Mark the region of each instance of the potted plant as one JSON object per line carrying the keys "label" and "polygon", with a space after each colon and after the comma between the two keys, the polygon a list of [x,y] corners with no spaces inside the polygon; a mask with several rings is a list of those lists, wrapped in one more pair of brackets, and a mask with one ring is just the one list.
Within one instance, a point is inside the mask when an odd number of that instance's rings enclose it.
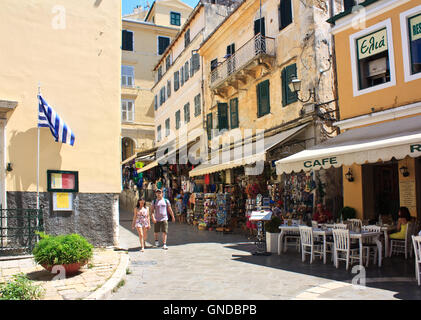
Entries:
{"label": "potted plant", "polygon": [[348,206],[344,206],[339,212],[340,219],[343,221],[345,221],[349,219],[354,219],[356,216],[356,210],[353,208]]}
{"label": "potted plant", "polygon": [[55,236],[47,235],[41,232],[40,235],[41,239],[34,248],[33,253],[35,262],[43,266],[47,270],[51,272],[54,266],[63,266],[67,275],[71,275],[77,273],[81,267],[87,263],[93,257],[93,247],[83,236],[76,234],[71,234]]}
{"label": "potted plant", "polygon": [[276,253],[278,252],[278,238],[280,230],[279,227],[281,223],[282,222],[280,218],[276,216],[272,216],[271,220],[266,222],[265,222],[264,226],[266,233],[266,248],[267,252]]}

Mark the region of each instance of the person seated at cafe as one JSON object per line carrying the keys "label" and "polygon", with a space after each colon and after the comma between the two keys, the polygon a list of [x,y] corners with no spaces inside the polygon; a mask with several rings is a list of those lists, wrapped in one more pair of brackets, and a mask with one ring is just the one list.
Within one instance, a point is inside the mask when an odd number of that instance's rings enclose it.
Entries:
{"label": "person seated at cafe", "polygon": [[405,239],[407,227],[408,227],[408,222],[412,221],[411,220],[411,216],[409,211],[407,207],[400,207],[399,210],[398,214],[399,218],[398,219],[397,232],[390,234],[389,237],[391,239]]}
{"label": "person seated at cafe", "polygon": [[333,218],[333,217],[329,210],[325,209],[323,205],[324,204],[318,203],[317,206],[317,208],[313,216],[313,220],[314,220],[320,223],[326,223]]}

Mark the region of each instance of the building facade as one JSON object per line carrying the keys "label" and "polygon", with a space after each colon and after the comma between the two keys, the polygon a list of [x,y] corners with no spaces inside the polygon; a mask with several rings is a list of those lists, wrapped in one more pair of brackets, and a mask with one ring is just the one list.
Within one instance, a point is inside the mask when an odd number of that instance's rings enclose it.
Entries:
{"label": "building facade", "polygon": [[122,148],[122,162],[141,151],[148,150],[154,147],[154,101],[151,89],[154,83],[153,69],[167,47],[177,34],[193,9],[179,0],[169,0],[165,1],[155,1],[149,9],[135,8],[133,13],[122,17],[122,47],[121,80],[122,90],[121,94]]}
{"label": "building facade", "polygon": [[389,215],[396,219],[399,207],[406,206],[414,217],[420,217],[421,198],[420,133],[421,98],[419,90],[421,83],[421,32],[421,0],[393,1],[387,0],[371,1],[367,0],[329,19],[332,24],[332,32],[334,36],[337,60],[338,86],[340,120],[333,124],[341,129],[341,134],[326,144],[304,153],[282,160],[278,164],[281,171],[318,169],[333,166],[342,168],[344,205],[356,209],[358,219],[375,220],[380,216]]}
{"label": "building facade", "polygon": [[[79,233],[96,245],[112,245],[118,242],[118,195],[121,190],[120,161],[120,138],[121,126],[119,105],[121,96],[120,76],[121,62],[121,2],[117,0],[89,2],[83,0],[71,1],[15,1],[7,0],[2,2],[0,25],[2,38],[9,48],[0,52],[0,66],[3,71],[0,76],[1,138],[0,176],[1,206],[19,214],[19,209],[36,209],[37,163],[38,85],[44,99],[50,104],[76,135],[74,146],[55,142],[49,129],[40,128],[40,154],[39,177],[40,204],[43,208],[44,228],[48,234]],[[62,179],[64,172],[77,173],[73,190],[64,196],[70,200],[71,209],[64,211],[55,211],[56,194],[49,191],[52,184],[48,184],[49,170],[54,170]],[[20,221],[21,217],[6,216],[2,226],[16,218]]]}

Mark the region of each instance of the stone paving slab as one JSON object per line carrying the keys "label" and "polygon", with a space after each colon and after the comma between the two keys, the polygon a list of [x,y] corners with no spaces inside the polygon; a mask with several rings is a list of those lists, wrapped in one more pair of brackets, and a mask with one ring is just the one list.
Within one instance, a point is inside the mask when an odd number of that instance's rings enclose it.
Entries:
{"label": "stone paving slab", "polygon": [[60,275],[56,275],[49,272],[42,267],[36,264],[33,258],[13,260],[0,261],[0,282],[6,282],[12,279],[12,276],[21,272],[27,275],[29,279],[34,280],[35,284],[39,284],[46,290],[42,300],[74,300],[83,299],[91,295],[105,284],[113,275],[118,268],[126,270],[127,264],[123,265],[120,263],[127,254],[122,251],[115,251],[109,248],[95,248],[92,260],[86,265],[81,268],[78,274],[64,279],[60,279]]}

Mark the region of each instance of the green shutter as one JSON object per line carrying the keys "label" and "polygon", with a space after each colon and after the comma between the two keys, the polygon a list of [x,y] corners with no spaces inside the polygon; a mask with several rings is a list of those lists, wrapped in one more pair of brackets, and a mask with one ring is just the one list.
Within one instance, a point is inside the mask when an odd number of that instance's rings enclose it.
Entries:
{"label": "green shutter", "polygon": [[180,110],[178,110],[175,115],[176,119],[176,129],[179,129],[180,127]]}
{"label": "green shutter", "polygon": [[221,130],[225,129],[229,129],[228,122],[228,107],[227,103],[218,103],[218,129]]}
{"label": "green shutter", "polygon": [[212,129],[212,124],[213,120],[212,117],[212,113],[208,113],[210,114],[207,114],[207,118],[206,122],[207,130],[208,140],[211,140],[211,134],[213,127]]}
{"label": "green shutter", "polygon": [[174,74],[174,91],[177,91],[179,88],[179,71],[176,71]]}
{"label": "green shutter", "polygon": [[230,117],[231,129],[238,128],[239,124],[238,113],[238,98],[235,98],[230,100]]}
{"label": "green shutter", "polygon": [[257,85],[257,92],[258,112],[258,117],[260,117],[270,113],[270,101],[269,84],[269,80],[265,80]]}
{"label": "green shutter", "polygon": [[287,103],[286,104],[287,94],[286,87],[288,86],[288,82],[286,78],[286,68],[285,68],[281,71],[282,89],[282,106],[285,107]]}
{"label": "green shutter", "polygon": [[195,116],[197,116],[201,114],[200,98],[200,94],[198,94],[195,98]]}
{"label": "green shutter", "polygon": [[292,65],[286,67],[285,70],[286,80],[287,82],[285,87],[286,95],[286,105],[290,104],[297,101],[297,93],[292,92],[289,87],[289,85],[288,85],[292,77],[296,76],[297,75],[296,68],[296,64],[292,64]]}

